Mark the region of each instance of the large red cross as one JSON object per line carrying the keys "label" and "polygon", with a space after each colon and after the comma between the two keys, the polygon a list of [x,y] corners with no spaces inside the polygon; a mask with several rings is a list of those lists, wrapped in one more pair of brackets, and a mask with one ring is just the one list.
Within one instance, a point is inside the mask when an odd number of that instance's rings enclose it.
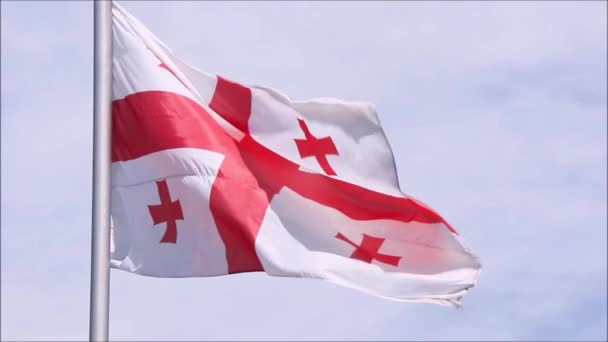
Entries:
{"label": "large red cross", "polygon": [[168,186],[166,180],[161,181],[156,181],[156,183],[161,203],[157,205],[148,205],[149,211],[155,225],[166,222],[167,224],[166,230],[160,242],[163,243],[176,243],[177,239],[177,227],[176,220],[183,220],[183,215],[181,206],[179,200],[171,201]]}
{"label": "large red cross", "polygon": [[314,156],[317,161],[327,175],[337,175],[331,167],[326,157],[329,154],[337,155],[339,154],[331,138],[327,136],[328,137],[317,138],[311,133],[306,124],[302,119],[298,119],[300,127],[305,135],[305,139],[294,139],[301,157],[304,158]]}
{"label": "large red cross", "polygon": [[394,266],[398,266],[401,257],[397,256],[382,254],[378,252],[379,249],[385,240],[386,239],[373,237],[364,233],[360,246],[356,244],[339,232],[335,237],[346,242],[355,248],[355,250],[350,257],[370,264],[374,259],[386,264],[389,264]]}
{"label": "large red cross", "polygon": [[[245,137],[235,143],[200,104],[186,97],[173,93],[161,91],[146,91],[130,95],[123,99],[114,101],[112,107],[113,123],[112,162],[132,160],[155,152],[178,148],[197,148],[218,152],[225,156],[211,190],[209,205],[219,233],[225,245],[229,273],[233,273],[264,270],[255,250],[255,241],[269,204],[275,194],[285,187],[312,201],[335,209],[354,220],[366,220],[389,219],[403,222],[444,223],[449,230],[455,233],[448,223],[431,209],[411,198],[382,194],[323,174],[300,171],[300,166],[257,142],[249,133],[247,124],[251,111],[251,93],[250,89],[219,77],[215,93],[209,107],[236,127],[245,133]],[[172,202],[165,181],[157,182],[161,204],[148,206],[155,224],[167,222],[167,231],[161,242],[176,242],[176,220],[183,218],[179,201]],[[154,114],[154,120],[150,120],[150,113]],[[370,245],[363,240],[361,246]],[[305,124],[300,127],[306,132]]]}

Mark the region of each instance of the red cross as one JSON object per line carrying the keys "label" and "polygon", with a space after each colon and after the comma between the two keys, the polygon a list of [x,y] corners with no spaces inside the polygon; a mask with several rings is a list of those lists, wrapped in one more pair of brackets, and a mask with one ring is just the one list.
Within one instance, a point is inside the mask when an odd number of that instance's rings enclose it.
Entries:
{"label": "red cross", "polygon": [[330,154],[337,155],[339,154],[331,138],[329,137],[317,138],[311,134],[304,120],[298,119],[299,124],[305,135],[305,139],[294,139],[301,157],[304,158],[314,156],[325,173],[329,175],[336,175],[336,174],[327,161],[326,155]]}
{"label": "red cross", "polygon": [[357,245],[339,232],[335,237],[346,242],[356,248],[350,258],[351,258],[363,261],[370,264],[374,259],[386,264],[389,264],[394,266],[398,266],[401,257],[383,254],[379,253],[378,251],[385,239],[373,237],[366,234],[363,234],[361,245]]}
{"label": "red cross", "polygon": [[162,63],[157,66],[166,70],[172,74],[173,76],[177,78],[177,77],[173,71],[169,69],[167,65],[161,62]]}
{"label": "red cross", "polygon": [[[433,210],[413,199],[376,192],[323,174],[301,171],[299,165],[283,157],[257,142],[249,134],[247,123],[251,112],[251,93],[250,89],[218,77],[218,84],[210,107],[230,122],[237,122],[240,129],[247,134],[235,145],[209,114],[196,102],[184,96],[161,91],[140,92],[112,102],[113,125],[112,161],[126,161],[152,153],[180,147],[200,148],[218,152],[226,156],[218,173],[226,176],[217,178],[211,189],[209,205],[220,235],[225,245],[229,273],[264,271],[256,252],[255,241],[271,200],[283,188],[288,188],[305,198],[335,209],[353,220],[365,221],[383,219],[390,219],[402,222],[443,223],[452,233],[457,234],[449,224]],[[179,201],[171,202],[168,190],[164,182],[157,182],[162,205],[149,206],[155,223],[167,222],[167,233],[162,242],[176,242],[177,229],[173,229],[173,240],[170,235],[171,226],[176,226],[175,220],[183,219]],[[385,260],[378,251],[384,240],[364,236],[360,246],[340,237],[356,249],[372,251],[365,260]],[[154,121],[149,118],[149,112],[160,113]],[[370,248],[370,243],[378,239],[377,248]],[[393,258],[388,260],[398,265],[400,259]],[[155,208],[176,207],[171,210],[159,210]],[[308,131],[305,124],[301,123],[302,130]],[[360,253],[353,253],[353,258],[360,257]],[[221,181],[226,179],[237,179],[240,181]],[[301,141],[306,144],[310,139]]]}
{"label": "red cross", "polygon": [[176,243],[177,237],[177,227],[176,220],[183,220],[183,214],[179,200],[171,201],[168,186],[166,180],[156,181],[156,183],[161,203],[157,205],[148,205],[149,211],[155,225],[166,222],[167,224],[167,228],[160,242],[163,243]]}
{"label": "red cross", "polygon": [[164,69],[169,72],[183,85],[187,88],[186,84],[183,83],[172,70],[170,70],[166,64],[161,62],[162,63],[157,66],[159,67],[163,69]]}

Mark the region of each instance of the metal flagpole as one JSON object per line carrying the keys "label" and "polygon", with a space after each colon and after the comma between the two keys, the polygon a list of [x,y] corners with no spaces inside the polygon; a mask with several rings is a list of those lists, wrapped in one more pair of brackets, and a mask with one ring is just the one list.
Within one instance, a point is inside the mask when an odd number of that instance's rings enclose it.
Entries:
{"label": "metal flagpole", "polygon": [[108,341],[110,260],[110,190],[111,114],[112,58],[112,2],[108,0],[95,0],[94,5],[94,102],[93,165],[92,231],[90,306],[89,341]]}

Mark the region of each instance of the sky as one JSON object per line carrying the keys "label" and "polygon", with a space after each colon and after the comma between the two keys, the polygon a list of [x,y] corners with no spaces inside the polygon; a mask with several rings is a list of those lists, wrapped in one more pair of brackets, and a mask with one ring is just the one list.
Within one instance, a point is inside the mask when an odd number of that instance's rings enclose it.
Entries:
{"label": "sky", "polygon": [[[465,297],[462,309],[426,304],[407,304],[381,299],[322,281],[271,277],[259,272],[209,278],[163,279],[143,277],[112,269],[111,274],[110,339],[124,340],[607,340],[607,2],[215,2],[122,1],[123,6],[138,18],[182,59],[198,68],[245,83],[271,86],[298,100],[326,96],[373,102],[395,155],[402,190],[432,206],[456,228],[481,261],[483,269],[477,284]],[[1,1],[1,340],[87,340],[88,326],[91,220],[93,52],[93,7],[90,1]]]}

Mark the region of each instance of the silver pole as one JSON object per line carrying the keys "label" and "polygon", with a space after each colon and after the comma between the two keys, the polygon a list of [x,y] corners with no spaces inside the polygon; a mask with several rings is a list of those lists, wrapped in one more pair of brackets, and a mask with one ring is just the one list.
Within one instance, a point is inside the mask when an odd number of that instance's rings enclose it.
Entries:
{"label": "silver pole", "polygon": [[93,166],[92,233],[90,303],[90,316],[89,337],[90,341],[108,341],[110,260],[110,194],[111,112],[112,60],[112,1],[96,0],[94,4],[94,103]]}

